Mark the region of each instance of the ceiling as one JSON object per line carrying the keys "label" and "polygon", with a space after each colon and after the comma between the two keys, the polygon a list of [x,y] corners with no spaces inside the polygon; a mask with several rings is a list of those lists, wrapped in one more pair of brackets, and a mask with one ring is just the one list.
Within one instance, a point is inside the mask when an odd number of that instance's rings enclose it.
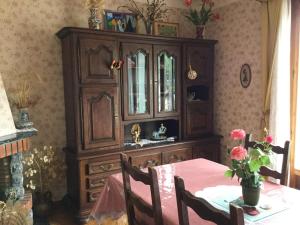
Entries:
{"label": "ceiling", "polygon": [[[165,0],[168,6],[172,7],[181,8],[186,8],[186,6],[184,4],[184,0]],[[226,5],[231,4],[231,3],[239,1],[240,0],[214,0],[215,4],[215,8],[222,7]],[[192,0],[193,2],[192,6],[195,7],[201,3],[201,0]],[[146,2],[146,0],[135,0],[138,2]]]}

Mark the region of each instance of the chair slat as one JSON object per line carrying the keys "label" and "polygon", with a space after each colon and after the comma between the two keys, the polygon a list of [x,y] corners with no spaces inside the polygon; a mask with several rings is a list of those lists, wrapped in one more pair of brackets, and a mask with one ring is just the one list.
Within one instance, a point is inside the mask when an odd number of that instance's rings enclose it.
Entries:
{"label": "chair slat", "polygon": [[[279,146],[270,145],[271,147],[272,152],[283,155],[282,166],[281,171],[279,172],[270,168],[266,167],[262,167],[260,170],[260,174],[264,176],[267,176],[275,178],[280,180],[280,184],[285,185],[287,185],[288,167],[289,154],[289,150],[290,142],[288,141],[286,141],[284,146],[283,148]],[[245,140],[245,149],[253,148],[257,146],[256,142],[251,140],[252,139],[252,135],[251,134],[247,134]]]}
{"label": "chair slat", "polygon": [[195,211],[202,219],[208,220],[217,224],[218,225],[244,225],[244,221],[243,210],[239,207],[235,206],[231,204],[230,207],[230,215],[227,213],[214,207],[208,202],[205,199],[196,197],[189,192],[185,188],[184,182],[181,177],[175,176],[175,185],[177,201],[178,212],[179,222],[180,225],[189,225],[189,219],[187,207],[189,207]]}
{"label": "chair slat", "polygon": [[[162,211],[161,208],[160,195],[158,185],[157,175],[156,170],[152,168],[148,168],[148,173],[142,172],[136,167],[132,167],[131,158],[128,162],[126,154],[121,153],[120,156],[121,160],[121,164],[123,179],[123,183],[125,196],[127,213],[128,219],[128,225],[137,225],[145,223],[143,222],[139,223],[136,217],[135,212],[135,207],[142,213],[147,215],[153,219],[155,225],[163,225]],[[142,199],[138,196],[131,190],[130,177],[137,181],[144,183],[146,185],[150,186],[151,193],[152,205],[149,204]]]}

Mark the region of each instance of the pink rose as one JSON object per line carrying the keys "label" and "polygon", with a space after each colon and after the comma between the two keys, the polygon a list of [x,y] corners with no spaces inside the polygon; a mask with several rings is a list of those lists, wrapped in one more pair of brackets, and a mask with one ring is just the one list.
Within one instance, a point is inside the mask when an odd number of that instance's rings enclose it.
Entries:
{"label": "pink rose", "polygon": [[273,137],[271,135],[267,135],[269,136],[266,136],[264,141],[270,144],[273,142]]}
{"label": "pink rose", "polygon": [[242,129],[234,129],[236,130],[232,130],[230,136],[231,134],[231,138],[234,140],[241,140],[245,138],[246,134],[244,130]]}
{"label": "pink rose", "polygon": [[236,160],[243,160],[245,159],[247,155],[247,151],[244,147],[240,146],[238,146],[234,147],[231,151],[230,156],[233,161],[233,159]]}
{"label": "pink rose", "polygon": [[187,6],[191,6],[192,2],[192,0],[184,0],[185,5]]}

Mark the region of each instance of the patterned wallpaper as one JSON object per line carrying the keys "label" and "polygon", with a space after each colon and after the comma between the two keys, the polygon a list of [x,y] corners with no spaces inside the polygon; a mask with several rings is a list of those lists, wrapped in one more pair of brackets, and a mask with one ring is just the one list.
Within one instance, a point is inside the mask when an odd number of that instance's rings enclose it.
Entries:
{"label": "patterned wallpaper", "polygon": [[[32,92],[42,98],[35,107],[30,110],[31,119],[39,131],[38,135],[33,139],[32,145],[39,147],[45,145],[52,145],[63,156],[62,148],[66,145],[62,68],[61,49],[60,40],[54,35],[58,30],[65,26],[87,27],[88,11],[82,7],[81,0],[73,0],[71,5],[69,0],[53,0],[49,1],[33,0],[22,1],[12,0],[0,0],[0,70],[9,96],[12,89],[16,87],[21,80],[21,74],[27,74],[28,79],[32,82]],[[207,37],[219,40],[216,50],[215,91],[215,132],[224,135],[223,150],[229,145],[228,134],[233,128],[247,128],[248,132],[258,133],[260,125],[259,118],[261,114],[262,100],[262,86],[260,80],[260,39],[259,4],[254,1],[241,1],[219,9],[223,21],[210,24],[207,30]],[[166,21],[180,23],[180,36],[187,37],[194,37],[195,29],[184,17],[183,10],[172,8]],[[243,63],[247,63],[251,66],[253,78],[252,83],[248,89],[244,89],[240,86],[239,75],[240,68]],[[66,180],[55,182],[50,188],[53,192],[55,199],[61,198],[66,192]],[[111,0],[106,2],[105,8],[114,10],[119,6],[127,2],[126,0]],[[61,173],[60,166],[57,166],[57,172]],[[36,74],[40,75],[41,80],[36,79]]]}
{"label": "patterned wallpaper", "polygon": [[[222,162],[226,162],[226,149],[233,147],[236,142],[232,142],[229,137],[230,130],[237,128],[242,128],[258,137],[261,123],[263,102],[263,89],[261,73],[261,34],[260,11],[260,3],[253,1],[248,1],[240,0],[239,2],[231,4],[218,10],[222,19],[214,23],[210,23],[206,31],[206,37],[218,40],[216,47],[215,64],[214,112],[215,124],[215,132],[224,136],[222,143]],[[252,81],[250,85],[247,89],[242,88],[240,81],[240,72],[241,66],[245,63],[249,64],[252,71]]]}
{"label": "patterned wallpaper", "polygon": [[[66,143],[65,130],[64,97],[63,90],[62,67],[61,46],[60,41],[54,34],[63,27],[70,26],[87,27],[88,10],[83,8],[82,4],[83,0],[73,0],[71,5],[69,0],[53,0],[49,1],[33,0],[20,1],[16,0],[0,0],[0,68],[8,96],[18,85],[23,80],[24,76],[31,81],[33,95],[42,97],[37,105],[29,110],[34,125],[39,131],[37,136],[32,139],[32,147],[36,147],[40,148],[45,145],[50,145],[57,149],[57,153],[63,157],[62,149]],[[181,36],[188,37],[194,34],[194,30],[186,20],[183,15],[183,10],[173,8],[170,12],[166,21],[180,23],[180,32]],[[55,200],[60,198],[66,193],[66,180],[58,181],[49,188],[53,191]],[[127,0],[111,0],[106,2],[105,8],[108,9],[116,10],[118,6],[125,4]],[[58,173],[62,173],[59,169],[63,167],[57,166]],[[16,110],[12,109],[15,115],[17,114]],[[37,75],[42,79],[37,79]]]}

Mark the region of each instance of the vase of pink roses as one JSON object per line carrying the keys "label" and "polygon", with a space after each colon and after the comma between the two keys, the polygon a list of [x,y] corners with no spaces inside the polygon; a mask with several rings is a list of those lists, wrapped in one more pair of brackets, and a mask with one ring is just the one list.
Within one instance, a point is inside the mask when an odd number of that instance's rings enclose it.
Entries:
{"label": "vase of pink roses", "polygon": [[260,190],[262,182],[265,178],[259,174],[261,166],[266,166],[270,165],[270,159],[271,149],[270,145],[272,141],[272,137],[266,133],[264,140],[260,142],[256,142],[253,148],[247,150],[243,147],[246,134],[244,130],[240,129],[236,129],[231,132],[231,139],[236,140],[240,143],[229,151],[231,162],[229,169],[225,172],[225,176],[233,178],[236,175],[242,187],[242,192],[243,196],[244,204],[248,205],[253,206],[257,205],[260,195]]}

